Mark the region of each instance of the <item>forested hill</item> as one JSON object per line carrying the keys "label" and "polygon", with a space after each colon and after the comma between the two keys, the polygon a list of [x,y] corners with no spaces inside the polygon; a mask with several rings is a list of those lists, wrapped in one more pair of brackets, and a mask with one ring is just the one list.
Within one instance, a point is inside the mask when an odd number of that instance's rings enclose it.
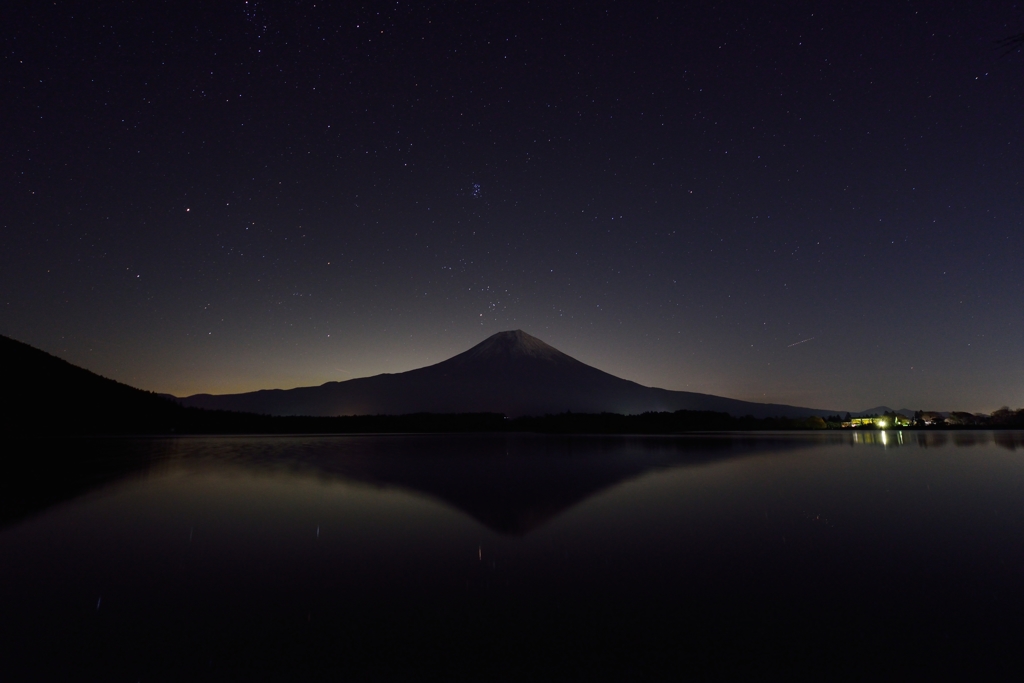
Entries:
{"label": "forested hill", "polygon": [[114,433],[164,433],[172,430],[180,420],[184,409],[173,400],[108,379],[35,348],[4,336],[0,336],[0,370],[2,374],[2,415],[0,421],[4,433],[32,433],[48,435]]}

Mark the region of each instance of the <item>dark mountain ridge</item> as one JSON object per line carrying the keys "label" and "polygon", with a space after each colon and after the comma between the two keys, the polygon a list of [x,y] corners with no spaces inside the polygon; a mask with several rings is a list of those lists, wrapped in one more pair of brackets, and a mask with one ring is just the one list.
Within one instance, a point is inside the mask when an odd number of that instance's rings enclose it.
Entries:
{"label": "dark mountain ridge", "polygon": [[21,342],[0,335],[0,435],[18,438],[100,435],[245,434],[461,432],[502,431],[509,421],[496,414],[371,416],[338,418],[318,417],[274,417],[252,413],[203,409],[183,406],[175,397],[146,391],[106,378]]}
{"label": "dark mountain ridge", "polygon": [[886,413],[894,412],[905,417],[912,418],[914,417],[914,411],[906,408],[900,409],[895,411],[889,407],[884,405],[853,413],[850,415],[853,417],[865,417],[873,415],[883,415]]}
{"label": "dark mountain ridge", "polygon": [[825,416],[839,411],[742,401],[712,395],[647,387],[588,366],[523,331],[498,332],[472,348],[441,363],[401,373],[381,375],[288,390],[263,390],[249,393],[220,395],[198,394],[181,399],[186,406],[267,414],[324,416],[381,414],[489,412],[512,417],[570,412],[630,414],[690,410],[726,412],[734,416],[791,417]]}
{"label": "dark mountain ridge", "polygon": [[185,410],[174,400],[106,378],[21,342],[0,335],[0,428],[7,433],[31,433],[47,435],[113,433],[164,433],[171,430]]}

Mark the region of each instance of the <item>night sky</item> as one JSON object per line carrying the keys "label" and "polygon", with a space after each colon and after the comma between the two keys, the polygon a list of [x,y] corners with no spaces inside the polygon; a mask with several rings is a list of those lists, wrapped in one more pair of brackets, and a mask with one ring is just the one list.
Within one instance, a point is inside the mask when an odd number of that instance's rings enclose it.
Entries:
{"label": "night sky", "polygon": [[647,385],[832,409],[898,408],[985,411],[1024,403],[1024,53],[1000,51],[996,41],[1024,30],[1024,6],[1013,2],[613,2],[343,3],[227,0],[207,3],[7,3],[0,12],[3,86],[0,102],[0,332],[139,388],[180,395],[294,387],[410,369],[446,359],[498,331],[521,328],[586,363]]}

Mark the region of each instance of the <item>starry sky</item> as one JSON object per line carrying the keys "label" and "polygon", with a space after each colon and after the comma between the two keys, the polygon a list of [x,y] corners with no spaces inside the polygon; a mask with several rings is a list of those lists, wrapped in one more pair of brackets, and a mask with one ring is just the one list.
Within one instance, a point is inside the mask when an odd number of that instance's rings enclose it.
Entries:
{"label": "starry sky", "polygon": [[1024,56],[997,48],[997,40],[1024,31],[1024,6],[1014,2],[384,2],[232,1],[195,3],[25,2],[3,8],[0,125],[0,332],[142,389],[182,395],[301,386],[410,369],[443,360],[502,330],[521,328],[588,364],[647,385],[854,412],[882,404],[898,408],[983,411],[1024,405]]}

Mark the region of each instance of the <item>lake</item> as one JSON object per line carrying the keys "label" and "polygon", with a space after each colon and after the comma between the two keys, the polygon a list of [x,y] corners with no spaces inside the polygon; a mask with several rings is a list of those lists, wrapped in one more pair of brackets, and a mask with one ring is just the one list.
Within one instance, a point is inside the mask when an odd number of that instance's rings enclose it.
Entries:
{"label": "lake", "polygon": [[1019,681],[1024,663],[1024,433],[887,431],[644,437],[557,437],[522,435],[191,437],[159,439],[19,440],[6,458],[28,464],[25,473],[5,472],[5,523],[0,529],[0,681],[365,680],[754,680],[776,678],[831,680],[966,678]]}

